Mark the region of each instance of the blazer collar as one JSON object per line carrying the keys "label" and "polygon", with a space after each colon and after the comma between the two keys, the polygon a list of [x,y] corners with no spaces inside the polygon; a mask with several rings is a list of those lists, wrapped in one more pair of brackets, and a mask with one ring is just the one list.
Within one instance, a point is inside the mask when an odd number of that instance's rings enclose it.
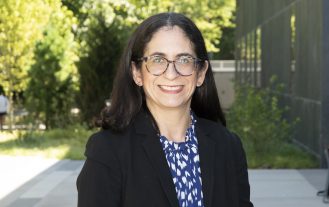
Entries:
{"label": "blazer collar", "polygon": [[[169,168],[160,142],[155,129],[152,124],[152,121],[150,115],[144,111],[141,111],[136,117],[134,121],[134,125],[136,133],[140,135],[141,142],[149,160],[153,166],[160,179],[160,182],[169,201],[172,207],[178,207],[179,205],[175,188],[174,184],[172,180],[172,176]],[[204,125],[203,120],[196,117],[196,131],[198,142],[198,147],[200,159],[200,163],[202,183],[203,195],[204,206],[211,206],[214,178],[214,164],[215,148],[214,150],[215,143],[210,136],[211,131]]]}

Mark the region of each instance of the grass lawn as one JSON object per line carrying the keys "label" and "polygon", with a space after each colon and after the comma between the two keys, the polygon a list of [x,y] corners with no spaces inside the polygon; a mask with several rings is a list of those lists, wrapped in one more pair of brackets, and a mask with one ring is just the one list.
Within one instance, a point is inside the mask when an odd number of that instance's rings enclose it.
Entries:
{"label": "grass lawn", "polygon": [[[46,131],[38,131],[31,133],[24,131],[14,131],[13,133],[5,132],[0,133],[0,155],[10,155],[17,156],[19,155],[40,156],[48,158],[67,159],[79,160],[80,159],[85,159],[83,154],[87,140],[91,134],[97,131],[97,129],[93,130],[88,130],[81,126],[71,126],[66,129],[57,129]],[[270,152],[260,155],[252,152],[252,150],[248,148],[248,143],[244,143],[247,155],[249,168],[313,168],[318,167],[318,162],[316,158],[302,150],[293,144],[283,143],[278,147]]]}
{"label": "grass lawn", "polygon": [[0,132],[0,155],[5,155],[22,156],[26,155],[33,156],[39,156],[48,158],[67,159],[79,160],[80,159],[85,159],[84,155],[85,145],[90,135],[96,131],[84,129],[86,128],[79,126],[71,126],[66,129],[57,129],[46,131],[36,131],[32,133],[25,131],[15,131],[11,133],[7,132]]}
{"label": "grass lawn", "polygon": [[315,168],[319,167],[319,161],[312,155],[306,152],[293,144],[287,143],[281,143],[276,149],[266,153],[260,155],[247,148],[246,149],[248,164],[248,168],[265,168],[269,169],[276,168],[292,168],[296,169],[309,168]]}

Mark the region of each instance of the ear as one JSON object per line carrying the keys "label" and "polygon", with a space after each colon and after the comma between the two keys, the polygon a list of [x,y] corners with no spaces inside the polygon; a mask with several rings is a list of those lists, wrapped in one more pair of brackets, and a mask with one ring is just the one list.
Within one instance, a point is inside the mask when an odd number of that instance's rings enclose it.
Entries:
{"label": "ear", "polygon": [[203,84],[205,77],[207,71],[209,67],[209,62],[206,60],[204,65],[202,69],[198,71],[197,78],[197,87],[199,87]]}
{"label": "ear", "polygon": [[143,81],[142,76],[141,69],[138,69],[135,62],[133,62],[131,63],[132,67],[132,72],[134,81],[138,86],[142,86],[143,85]]}

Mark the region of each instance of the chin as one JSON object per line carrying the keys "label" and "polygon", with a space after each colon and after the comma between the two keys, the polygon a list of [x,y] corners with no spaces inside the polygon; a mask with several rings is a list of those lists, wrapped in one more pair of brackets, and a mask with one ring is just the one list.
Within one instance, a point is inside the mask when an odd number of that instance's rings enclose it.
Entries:
{"label": "chin", "polygon": [[167,108],[177,108],[186,107],[188,106],[188,102],[180,101],[179,102],[176,100],[171,102],[166,101],[161,103],[161,105]]}

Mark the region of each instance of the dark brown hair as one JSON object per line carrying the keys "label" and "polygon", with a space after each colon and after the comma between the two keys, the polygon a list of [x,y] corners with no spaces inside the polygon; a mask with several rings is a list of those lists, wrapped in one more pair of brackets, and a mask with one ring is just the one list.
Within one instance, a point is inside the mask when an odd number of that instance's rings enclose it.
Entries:
{"label": "dark brown hair", "polygon": [[[143,57],[145,48],[147,44],[151,39],[154,33],[163,27],[168,26],[172,27],[177,26],[182,29],[193,44],[195,52],[198,58],[202,60],[209,60],[204,40],[201,33],[194,23],[188,18],[182,14],[168,12],[170,13],[161,13],[150,17],[143,21],[136,29],[130,38],[121,58],[114,83],[111,98],[111,105],[103,109],[100,120],[96,123],[104,129],[110,128],[116,131],[122,131],[127,127],[139,111],[143,109],[147,109],[143,89],[135,84],[133,78],[131,65],[133,61],[137,63],[139,58]],[[206,74],[204,82],[201,87],[197,87],[192,97],[191,108],[197,116],[217,122],[221,122],[225,127],[226,123],[220,104],[210,63]],[[202,68],[202,66],[197,68]]]}

